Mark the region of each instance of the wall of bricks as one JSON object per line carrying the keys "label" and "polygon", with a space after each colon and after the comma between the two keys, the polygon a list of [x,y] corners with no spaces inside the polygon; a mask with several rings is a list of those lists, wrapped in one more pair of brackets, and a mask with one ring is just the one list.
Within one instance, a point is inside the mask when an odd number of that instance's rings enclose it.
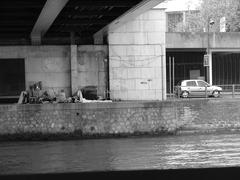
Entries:
{"label": "wall of bricks", "polygon": [[114,102],[90,103],[62,104],[10,105],[0,105],[0,135],[19,134],[34,134],[38,133],[45,134],[59,134],[63,133],[72,134],[79,134],[82,136],[95,136],[93,137],[126,134],[132,135],[137,134],[154,134],[171,133],[194,132],[202,132],[226,130],[229,131],[236,130],[240,130],[240,102],[236,100],[184,100],[186,101],[142,102]]}

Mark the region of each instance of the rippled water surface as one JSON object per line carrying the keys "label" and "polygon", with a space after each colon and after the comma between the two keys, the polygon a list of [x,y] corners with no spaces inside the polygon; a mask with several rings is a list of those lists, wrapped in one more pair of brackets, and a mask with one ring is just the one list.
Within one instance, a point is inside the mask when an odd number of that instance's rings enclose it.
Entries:
{"label": "rippled water surface", "polygon": [[76,172],[91,171],[114,170],[156,169],[194,168],[205,167],[215,167],[240,166],[240,134],[219,134],[211,135],[192,135],[178,136],[156,137],[109,139],[62,141],[30,142],[0,142],[0,174],[42,173],[57,172]]}

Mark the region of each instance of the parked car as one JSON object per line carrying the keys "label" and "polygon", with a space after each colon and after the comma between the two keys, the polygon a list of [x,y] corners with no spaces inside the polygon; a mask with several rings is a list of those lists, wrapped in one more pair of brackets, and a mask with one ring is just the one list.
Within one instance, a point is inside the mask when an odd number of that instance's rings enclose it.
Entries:
{"label": "parked car", "polygon": [[206,82],[202,80],[182,80],[184,81],[180,81],[175,88],[175,92],[177,96],[179,95],[180,97],[185,98],[192,96],[206,96],[206,92],[207,94],[207,96],[218,97],[219,97],[222,91],[222,88],[220,87],[211,85]]}

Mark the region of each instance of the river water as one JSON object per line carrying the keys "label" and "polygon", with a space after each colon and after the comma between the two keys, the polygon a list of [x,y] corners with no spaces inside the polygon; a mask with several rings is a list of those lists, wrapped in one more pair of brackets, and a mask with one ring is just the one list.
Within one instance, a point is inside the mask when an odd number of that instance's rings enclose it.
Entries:
{"label": "river water", "polygon": [[219,167],[240,166],[240,134],[209,134],[207,135],[185,135],[175,136],[153,137],[138,137],[130,138],[108,139],[75,140],[73,141],[52,141],[20,142],[0,142],[0,174],[45,173],[74,172],[100,171],[111,170],[137,170],[160,169],[192,168],[211,167]]}

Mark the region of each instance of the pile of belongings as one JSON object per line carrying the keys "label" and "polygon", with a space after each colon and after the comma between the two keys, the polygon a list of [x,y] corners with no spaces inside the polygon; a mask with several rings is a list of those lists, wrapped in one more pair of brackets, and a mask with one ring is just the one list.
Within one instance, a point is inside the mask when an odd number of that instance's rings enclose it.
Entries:
{"label": "pile of belongings", "polygon": [[84,89],[82,94],[82,90],[77,90],[75,94],[72,96],[67,98],[64,90],[62,88],[59,93],[55,93],[54,89],[43,90],[42,87],[42,82],[40,81],[29,86],[29,89],[21,92],[18,102],[18,104],[36,104],[55,103],[71,103],[98,102],[113,102],[110,100],[104,100],[99,96],[96,100],[96,98],[91,100],[87,99],[86,99],[83,97],[83,93],[85,93]]}
{"label": "pile of belongings", "polygon": [[42,82],[40,81],[36,83],[35,83],[32,85],[30,85],[28,90],[24,91],[21,92],[18,102],[18,104],[31,104],[50,103],[70,103],[83,102],[83,98],[81,90],[78,90],[74,96],[67,98],[65,92],[62,88],[59,93],[54,93],[56,92],[52,89],[51,91],[51,89],[43,91],[42,86]]}

